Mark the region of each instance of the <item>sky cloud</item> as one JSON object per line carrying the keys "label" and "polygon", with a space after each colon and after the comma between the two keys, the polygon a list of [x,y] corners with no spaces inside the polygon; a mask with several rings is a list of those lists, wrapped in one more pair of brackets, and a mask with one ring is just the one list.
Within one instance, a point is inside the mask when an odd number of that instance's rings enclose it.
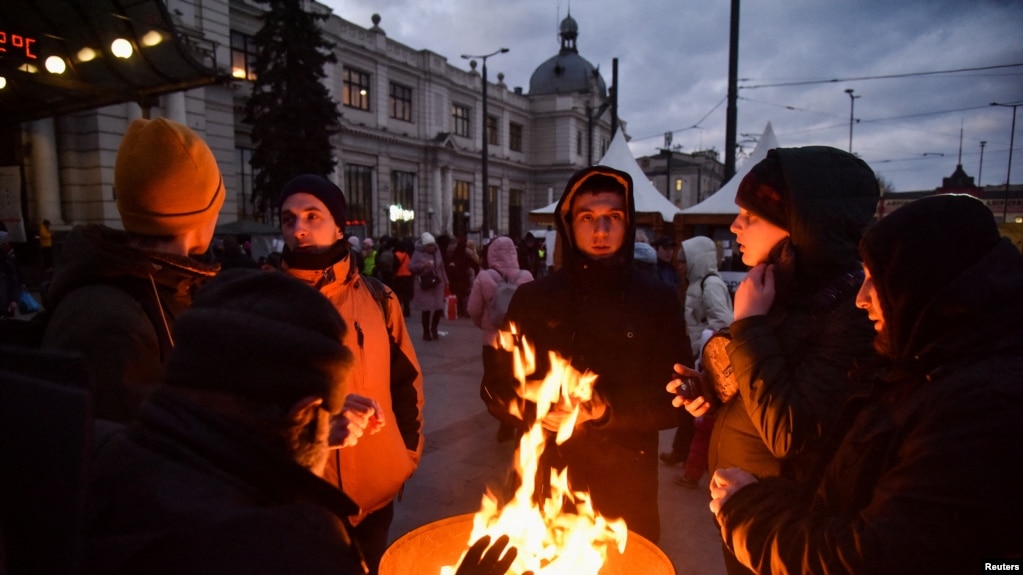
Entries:
{"label": "sky cloud", "polygon": [[[855,0],[745,0],[740,16],[738,131],[746,154],[752,151],[752,141],[770,120],[781,146],[828,145],[848,149],[850,101],[846,88],[856,94],[852,149],[900,191],[933,189],[956,168],[962,132],[962,163],[966,172],[986,185],[1004,183],[1009,159],[1011,109],[989,106],[990,102],[1023,103],[1023,3],[1016,0]],[[578,0],[570,8],[580,30],[577,46],[581,55],[599,68],[610,86],[613,58],[619,59],[619,116],[626,121],[632,151],[638,156],[653,153],[663,145],[663,133],[673,131],[673,142],[687,152],[711,148],[724,152],[730,3],[647,0],[634,3]],[[446,57],[452,65],[469,70],[461,55],[487,53],[506,46],[510,51],[487,61],[492,81],[503,72],[507,86],[528,89],[532,71],[559,51],[558,26],[569,10],[568,2],[543,3],[532,0],[441,0],[425,3],[418,0],[321,0],[343,18],[368,29],[376,12],[388,37],[415,49],[426,49]],[[1014,145],[1012,183],[1023,183],[1023,137]],[[975,68],[991,69],[937,74],[921,73]],[[1023,131],[1023,118],[1017,117],[1017,134]],[[981,141],[987,141],[980,171]]]}

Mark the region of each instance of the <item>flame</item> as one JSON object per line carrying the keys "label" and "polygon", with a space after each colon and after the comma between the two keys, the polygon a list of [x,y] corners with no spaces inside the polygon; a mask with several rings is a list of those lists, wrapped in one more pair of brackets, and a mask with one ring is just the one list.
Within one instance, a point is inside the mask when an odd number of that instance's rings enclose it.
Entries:
{"label": "flame", "polygon": [[[499,333],[501,347],[513,353],[514,374],[519,384],[518,395],[522,400],[536,403],[536,418],[522,436],[514,457],[514,470],[521,483],[511,500],[502,507],[490,490],[483,497],[480,511],[474,516],[472,532],[466,547],[483,535],[490,535],[492,540],[505,533],[519,552],[508,574],[517,574],[532,570],[537,575],[565,575],[597,574],[605,562],[609,548],[614,544],[622,554],[626,545],[628,530],[622,519],[610,520],[594,512],[588,492],[572,490],[567,480],[567,469],[552,470],[550,481],[550,496],[545,499],[541,508],[533,498],[540,458],[546,446],[546,433],[540,421],[554,409],[565,413],[556,432],[556,443],[560,445],[569,438],[578,419],[581,402],[590,401],[597,376],[591,372],[579,373],[569,362],[553,352],[549,353],[550,369],[542,381],[526,379],[536,371],[535,349],[512,323],[509,331]],[[523,417],[525,405],[512,405],[511,410],[519,419]],[[456,566],[441,568],[441,575],[454,575]]]}

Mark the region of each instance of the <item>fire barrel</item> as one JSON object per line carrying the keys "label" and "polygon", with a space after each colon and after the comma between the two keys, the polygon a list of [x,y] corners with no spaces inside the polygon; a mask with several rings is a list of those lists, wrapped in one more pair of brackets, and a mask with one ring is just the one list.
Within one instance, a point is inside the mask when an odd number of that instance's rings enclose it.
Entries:
{"label": "fire barrel", "polygon": [[[455,565],[462,553],[468,548],[474,514],[470,513],[442,519],[419,527],[397,539],[384,553],[379,568],[379,575],[405,575],[412,573],[428,575],[439,574],[442,567]],[[598,575],[633,575],[639,573],[646,575],[676,575],[676,570],[667,555],[650,541],[630,530],[624,554],[612,548]]]}

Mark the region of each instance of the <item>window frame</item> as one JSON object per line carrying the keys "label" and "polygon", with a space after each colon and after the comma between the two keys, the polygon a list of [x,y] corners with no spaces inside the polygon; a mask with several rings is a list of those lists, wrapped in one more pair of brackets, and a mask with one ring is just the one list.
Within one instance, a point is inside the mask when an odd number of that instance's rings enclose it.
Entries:
{"label": "window frame", "polygon": [[452,119],[452,133],[458,136],[465,137],[471,137],[471,120],[472,108],[466,105],[453,102],[451,115]]}
{"label": "window frame", "polygon": [[486,119],[487,136],[489,145],[499,145],[500,140],[499,136],[500,136],[499,130],[500,124],[498,116],[494,115],[488,115]]}
{"label": "window frame", "polygon": [[413,122],[413,88],[405,85],[394,82],[390,82],[389,95],[390,117],[399,120],[409,122]]}
{"label": "window frame", "polygon": [[514,122],[509,122],[509,150],[522,153],[523,149],[524,125]]}
{"label": "window frame", "polygon": [[364,223],[367,234],[373,235],[373,174],[374,170],[373,166],[352,163],[346,163],[343,169],[347,219],[345,224],[354,223]]}
{"label": "window frame", "polygon": [[[257,78],[254,69],[258,52],[258,48],[255,44],[254,37],[236,30],[230,30],[231,75],[233,79],[243,81],[254,82]],[[241,69],[243,76],[236,75],[236,63],[242,64]],[[242,62],[235,62],[238,58]]]}
{"label": "window frame", "polygon": [[354,67],[344,66],[343,70],[342,93],[342,102],[345,107],[352,108],[364,111],[371,111],[371,76],[369,73]]}

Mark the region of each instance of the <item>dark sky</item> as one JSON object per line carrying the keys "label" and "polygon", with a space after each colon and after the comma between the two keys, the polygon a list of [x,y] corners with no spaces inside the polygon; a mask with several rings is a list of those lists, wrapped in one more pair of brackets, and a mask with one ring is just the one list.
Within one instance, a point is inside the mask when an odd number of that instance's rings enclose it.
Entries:
{"label": "dark sky", "polygon": [[[967,173],[985,185],[1004,183],[1008,165],[1012,108],[990,107],[990,102],[1023,103],[1023,0],[745,0],[740,14],[738,138],[747,154],[769,120],[781,146],[826,145],[849,149],[850,88],[855,96],[853,150],[900,191],[933,189],[957,167],[962,128],[962,163]],[[673,143],[686,152],[711,148],[724,152],[730,6],[726,0],[670,0],[543,2],[535,0],[320,0],[342,18],[369,29],[372,13],[380,13],[387,36],[416,50],[426,49],[446,57],[451,65],[469,70],[461,54],[485,54],[506,46],[511,51],[487,60],[490,80],[503,72],[508,88],[527,87],[534,69],[559,51],[558,26],[569,10],[579,26],[579,54],[598,67],[610,86],[613,58],[618,58],[620,88],[619,109],[635,156],[651,154],[664,144],[664,132],[673,131]],[[1023,116],[1017,120],[1011,183],[1023,183]],[[981,169],[981,141],[986,141]]]}

